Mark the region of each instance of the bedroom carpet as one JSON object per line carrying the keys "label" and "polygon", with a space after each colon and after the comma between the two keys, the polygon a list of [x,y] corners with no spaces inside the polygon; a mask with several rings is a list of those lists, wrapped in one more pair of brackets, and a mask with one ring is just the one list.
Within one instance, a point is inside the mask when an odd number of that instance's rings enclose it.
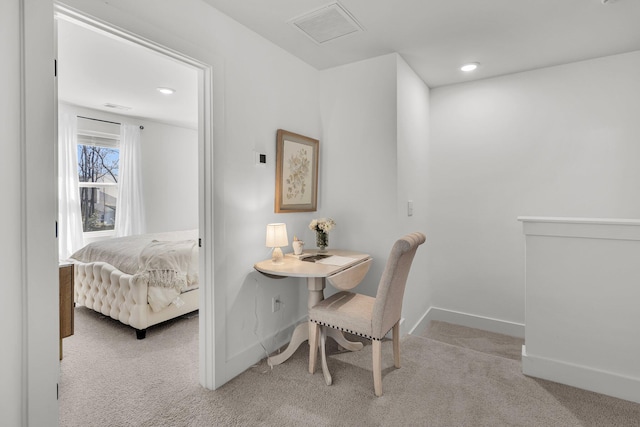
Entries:
{"label": "bedroom carpet", "polygon": [[527,377],[522,374],[519,360],[514,360],[520,341],[496,334],[434,322],[423,336],[407,336],[401,343],[402,369],[394,369],[391,342],[383,342],[383,398],[374,397],[371,369],[371,346],[367,344],[361,352],[338,352],[336,345],[330,347],[329,365],[334,381],[333,386],[326,386],[319,368],[314,376],[307,373],[308,350],[304,345],[284,364],[270,368],[264,359],[216,391],[205,390],[198,383],[198,315],[187,316],[150,329],[145,340],[138,341],[130,328],[84,308],[76,308],[75,335],[64,340],[64,358],[61,362],[60,397],[60,426],[411,426],[640,426],[640,405],[550,382]]}

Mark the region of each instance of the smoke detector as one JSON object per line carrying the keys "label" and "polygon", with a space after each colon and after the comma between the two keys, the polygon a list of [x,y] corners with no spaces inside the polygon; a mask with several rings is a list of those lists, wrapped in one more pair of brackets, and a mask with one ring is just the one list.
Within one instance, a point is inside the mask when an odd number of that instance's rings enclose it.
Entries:
{"label": "smoke detector", "polygon": [[337,3],[333,3],[311,12],[305,14],[289,21],[289,23],[309,37],[318,44],[322,44],[353,33],[364,31],[363,27],[354,18],[344,7]]}

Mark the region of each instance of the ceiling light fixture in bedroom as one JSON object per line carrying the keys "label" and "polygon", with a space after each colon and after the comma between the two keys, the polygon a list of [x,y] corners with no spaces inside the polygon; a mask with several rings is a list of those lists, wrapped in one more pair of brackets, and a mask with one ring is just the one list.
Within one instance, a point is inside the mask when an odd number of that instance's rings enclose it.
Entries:
{"label": "ceiling light fixture in bedroom", "polygon": [[176,92],[175,91],[175,90],[171,88],[163,87],[158,87],[157,90],[161,93],[166,95],[170,95]]}
{"label": "ceiling light fixture in bedroom", "polygon": [[112,103],[107,103],[103,104],[103,106],[108,108],[122,110],[127,111],[132,109],[132,107],[125,106]]}
{"label": "ceiling light fixture in bedroom", "polygon": [[479,65],[479,63],[475,62],[471,63],[467,63],[460,67],[460,71],[461,70],[465,72],[469,72],[473,71],[477,69]]}

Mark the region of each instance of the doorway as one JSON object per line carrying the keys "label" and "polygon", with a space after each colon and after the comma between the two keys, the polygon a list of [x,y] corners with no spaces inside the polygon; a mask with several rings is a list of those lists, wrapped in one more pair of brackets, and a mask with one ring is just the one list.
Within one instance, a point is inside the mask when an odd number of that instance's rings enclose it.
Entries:
{"label": "doorway", "polygon": [[[108,24],[83,15],[59,5],[55,6],[55,15],[58,20],[65,20],[89,30],[101,33],[106,37],[118,39],[139,49],[147,49],[155,55],[159,55],[183,67],[195,72],[197,81],[195,98],[196,102],[195,119],[197,138],[197,218],[200,245],[199,252],[200,299],[199,332],[199,362],[200,382],[204,387],[213,389],[215,385],[214,353],[215,347],[213,317],[213,278],[211,266],[213,262],[213,192],[211,191],[213,162],[213,140],[211,107],[213,94],[212,86],[213,68],[205,64],[130,33],[114,28]],[[128,107],[116,102],[109,102],[119,107]]]}

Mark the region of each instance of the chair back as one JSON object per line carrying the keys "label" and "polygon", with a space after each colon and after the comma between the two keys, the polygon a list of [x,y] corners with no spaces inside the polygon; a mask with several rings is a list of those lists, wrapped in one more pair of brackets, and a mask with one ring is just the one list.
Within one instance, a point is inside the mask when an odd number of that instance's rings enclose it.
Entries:
{"label": "chair back", "polygon": [[406,282],[414,256],[419,245],[425,242],[426,238],[424,234],[415,232],[404,236],[395,242],[392,248],[380,281],[373,310],[372,325],[372,330],[374,337],[381,338],[400,320],[401,316],[403,299]]}

